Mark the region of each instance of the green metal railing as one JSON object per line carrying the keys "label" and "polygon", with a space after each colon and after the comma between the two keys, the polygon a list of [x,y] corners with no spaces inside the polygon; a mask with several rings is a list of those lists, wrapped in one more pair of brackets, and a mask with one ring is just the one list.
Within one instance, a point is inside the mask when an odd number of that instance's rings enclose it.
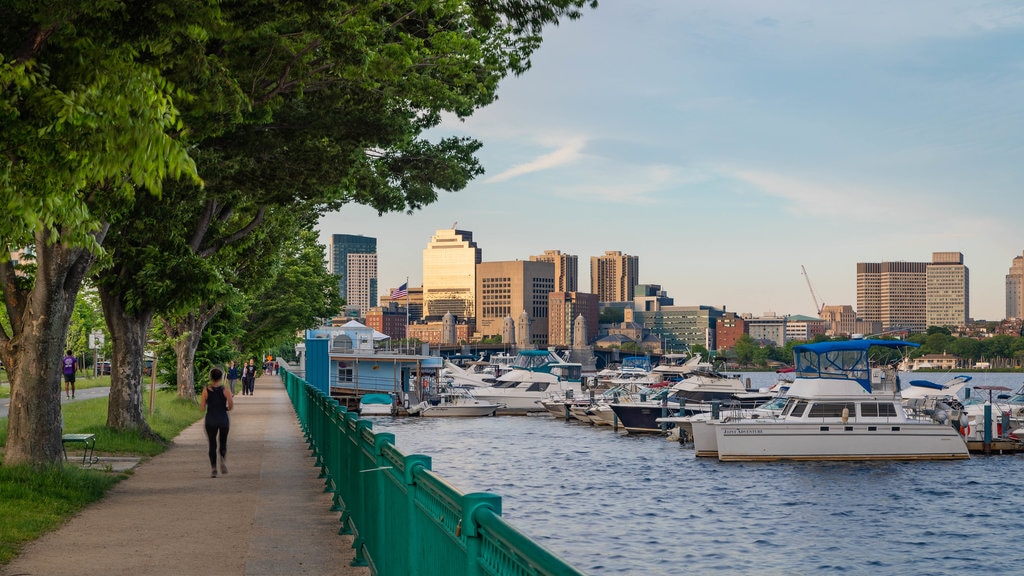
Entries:
{"label": "green metal railing", "polygon": [[341,534],[353,534],[355,554],[352,565],[368,565],[372,573],[383,576],[514,576],[579,575],[583,574],[508,524],[501,516],[501,497],[488,493],[463,493],[432,471],[430,457],[423,455],[405,455],[394,446],[394,434],[373,433],[371,421],[360,419],[331,398],[288,371],[282,370],[282,378],[325,483],[325,492],[333,492],[332,510],[340,512]]}

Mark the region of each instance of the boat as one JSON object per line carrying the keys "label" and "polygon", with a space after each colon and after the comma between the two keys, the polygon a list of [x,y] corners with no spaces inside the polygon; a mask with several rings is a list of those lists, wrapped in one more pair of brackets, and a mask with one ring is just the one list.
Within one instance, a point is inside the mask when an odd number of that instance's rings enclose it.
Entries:
{"label": "boat", "polygon": [[471,391],[465,387],[451,386],[442,386],[437,393],[431,395],[423,401],[409,408],[409,414],[424,417],[469,417],[492,416],[503,406],[474,397]]}
{"label": "boat", "polygon": [[943,460],[966,459],[970,457],[966,441],[959,431],[959,423],[947,413],[926,415],[905,410],[895,364],[878,366],[872,363],[869,352],[895,350],[919,346],[910,342],[889,340],[857,339],[846,341],[813,343],[794,347],[794,381],[789,387],[787,404],[779,416],[759,418],[746,417],[726,418],[711,422],[705,429],[694,427],[695,442],[702,433],[715,433],[719,461],[824,460]]}
{"label": "boat", "polygon": [[389,416],[393,414],[394,408],[394,400],[391,394],[377,393],[369,393],[360,397],[359,410],[360,416]]}
{"label": "boat", "polygon": [[508,371],[497,378],[497,382],[492,386],[473,389],[473,394],[476,398],[503,406],[497,414],[524,414],[548,411],[541,402],[555,395],[565,398],[583,398],[582,379],[582,365],[578,363],[569,363],[548,350],[525,350],[519,352]]}
{"label": "boat", "polygon": [[752,408],[771,399],[775,395],[767,390],[748,390],[739,375],[731,375],[704,368],[691,374],[686,378],[670,386],[665,386],[659,389],[653,387],[638,401],[621,401],[610,405],[622,426],[630,433],[661,433],[674,426],[671,422],[658,423],[656,419],[671,416],[684,416],[711,410],[712,402],[733,403],[737,409]]}
{"label": "boat", "polygon": [[[788,400],[783,393],[774,398],[754,408],[737,408],[726,404],[719,409],[683,416],[673,416],[657,419],[658,423],[670,423],[675,425],[676,439],[682,443],[692,442],[696,457],[717,457],[718,453],[716,436],[711,428],[711,422],[739,418],[746,418],[751,419],[776,417],[782,412]],[[694,429],[700,429],[697,433]]]}

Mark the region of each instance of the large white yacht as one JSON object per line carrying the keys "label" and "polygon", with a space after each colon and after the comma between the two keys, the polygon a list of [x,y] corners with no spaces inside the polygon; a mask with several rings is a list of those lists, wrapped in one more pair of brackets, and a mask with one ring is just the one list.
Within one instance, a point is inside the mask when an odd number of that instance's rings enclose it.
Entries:
{"label": "large white yacht", "polygon": [[494,385],[487,387],[474,388],[473,395],[477,399],[503,405],[497,414],[524,414],[534,412],[547,412],[541,402],[550,396],[582,398],[582,364],[566,362],[551,351],[545,350],[525,350],[518,353],[509,371],[499,377]]}
{"label": "large white yacht", "polygon": [[[697,443],[699,434],[714,433],[718,457],[722,461],[824,460],[941,460],[970,458],[967,446],[959,431],[959,422],[946,413],[915,416],[907,412],[903,405],[895,367],[874,367],[868,352],[917,345],[910,342],[862,339],[837,342],[822,342],[794,347],[795,378],[788,391],[788,401],[780,415],[773,417],[726,417],[692,429]],[[700,444],[708,445],[705,438]]]}

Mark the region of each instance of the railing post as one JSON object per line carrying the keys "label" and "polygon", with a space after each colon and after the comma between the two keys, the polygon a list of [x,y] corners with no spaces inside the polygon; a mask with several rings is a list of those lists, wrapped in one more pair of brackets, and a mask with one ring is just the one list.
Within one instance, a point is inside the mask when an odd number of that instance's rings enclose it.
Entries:
{"label": "railing post", "polygon": [[482,508],[487,508],[497,515],[501,516],[501,497],[494,494],[488,493],[472,493],[463,495],[462,502],[462,520],[456,532],[459,536],[459,529],[465,536],[465,541],[467,557],[466,575],[471,576],[480,576],[485,574],[481,565],[483,561],[482,554],[482,541],[480,535],[478,520],[475,518],[476,512]]}
{"label": "railing post", "polygon": [[421,471],[431,469],[432,464],[431,457],[424,455],[411,455],[404,458],[404,467],[402,481],[406,488],[407,497],[405,502],[408,531],[408,538],[409,552],[407,561],[406,572],[409,576],[418,576],[422,572],[417,559],[425,557],[424,546],[425,539],[423,522],[416,512],[417,493],[419,489],[417,477]]}

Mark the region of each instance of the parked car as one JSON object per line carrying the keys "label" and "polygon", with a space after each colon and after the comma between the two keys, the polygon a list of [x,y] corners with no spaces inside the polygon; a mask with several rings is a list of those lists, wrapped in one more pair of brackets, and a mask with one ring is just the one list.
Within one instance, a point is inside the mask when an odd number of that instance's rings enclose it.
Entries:
{"label": "parked car", "polygon": [[109,375],[111,372],[111,365],[109,361],[105,361],[98,364],[98,375]]}

